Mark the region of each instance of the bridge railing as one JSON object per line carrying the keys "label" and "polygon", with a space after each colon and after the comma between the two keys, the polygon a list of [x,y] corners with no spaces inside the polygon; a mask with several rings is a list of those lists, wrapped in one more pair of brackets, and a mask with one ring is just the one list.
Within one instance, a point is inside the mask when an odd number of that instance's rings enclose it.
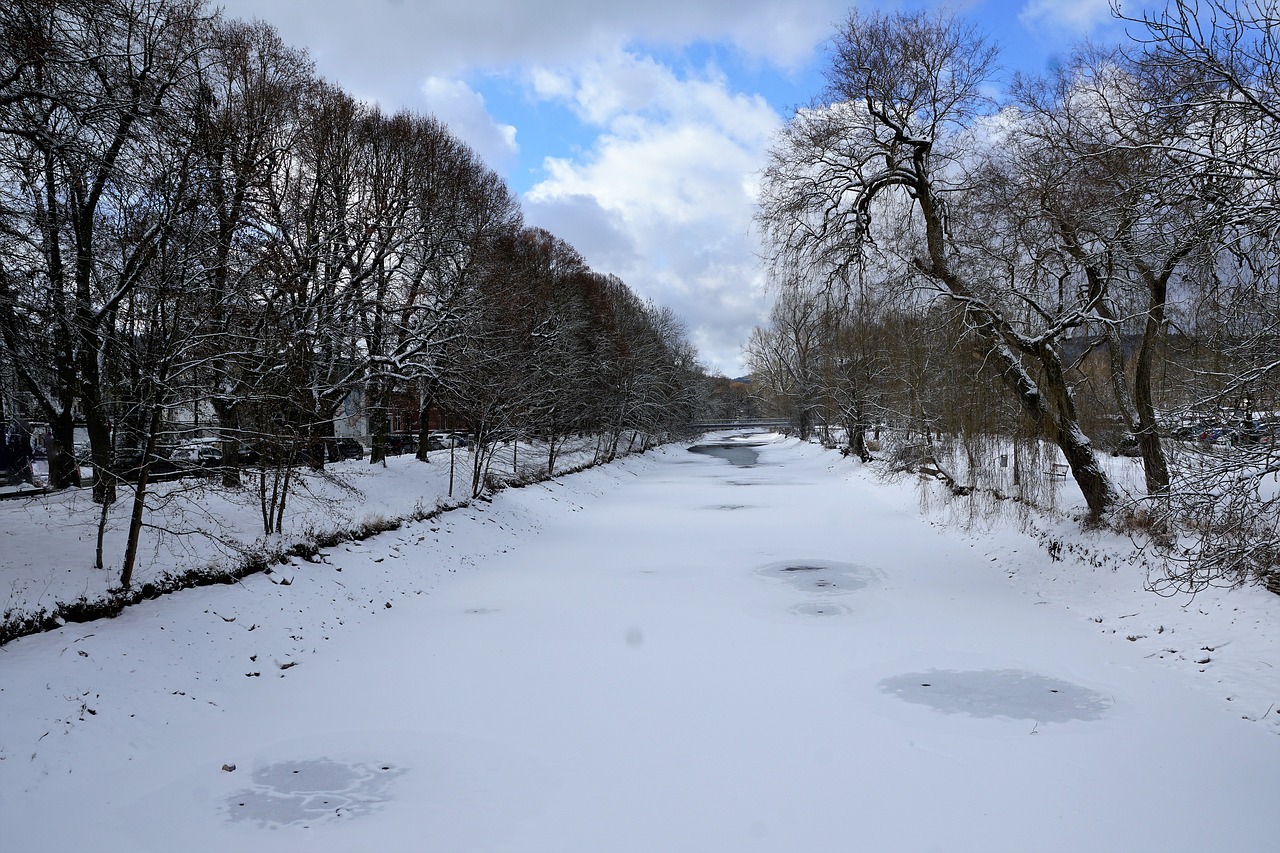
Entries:
{"label": "bridge railing", "polygon": [[790,421],[786,419],[739,419],[735,420],[708,420],[692,423],[693,429],[705,431],[737,429],[778,429],[790,427]]}

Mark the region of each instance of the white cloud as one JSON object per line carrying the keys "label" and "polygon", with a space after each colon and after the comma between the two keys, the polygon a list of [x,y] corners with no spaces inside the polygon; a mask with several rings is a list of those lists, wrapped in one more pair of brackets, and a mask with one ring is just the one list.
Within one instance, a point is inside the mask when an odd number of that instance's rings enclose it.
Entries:
{"label": "white cloud", "polygon": [[[751,229],[755,176],[780,117],[759,98],[729,92],[724,80],[711,74],[685,80],[649,58],[620,55],[576,70],[533,74],[531,89],[569,104],[584,121],[602,129],[591,148],[574,158],[547,158],[544,178],[527,193],[524,206],[529,222],[544,225],[575,245],[597,270],[618,274],[638,293],[674,310],[689,326],[694,340],[708,365],[735,375],[741,370],[739,346],[768,309]],[[600,229],[601,216],[611,227]]]}
{"label": "white cloud", "polygon": [[539,66],[529,72],[529,84],[535,97],[540,100],[568,100],[572,98],[573,92],[573,81],[569,75]]}
{"label": "white cloud", "polygon": [[512,67],[603,54],[639,41],[678,46],[701,40],[727,42],[753,56],[785,68],[803,64],[847,6],[844,0],[697,0],[649,0],[640,3],[617,0],[543,0],[539,2],[503,0],[366,0],[356,5],[347,0],[219,0],[229,16],[272,20],[289,42],[310,46],[326,74],[338,77],[344,85],[357,89],[372,72],[456,76],[477,68]]}
{"label": "white cloud", "polygon": [[572,233],[572,243],[581,251],[589,247],[593,267],[603,272],[638,268],[642,260],[642,256],[622,217],[616,212],[604,209],[595,197],[566,192],[553,196],[548,195],[538,202],[534,209],[536,221],[531,222],[565,239]]}
{"label": "white cloud", "polygon": [[1029,0],[1018,15],[1019,21],[1030,29],[1048,29],[1083,35],[1091,32],[1110,20],[1110,0]]}
{"label": "white cloud", "polygon": [[421,89],[427,110],[449,126],[455,136],[466,141],[490,166],[499,166],[511,161],[518,151],[515,126],[497,123],[486,110],[484,98],[463,81],[430,76],[422,85]]}
{"label": "white cloud", "polygon": [[739,369],[739,345],[768,310],[751,234],[754,178],[770,136],[781,121],[762,98],[734,93],[714,69],[679,75],[639,51],[676,51],[698,44],[733,55],[736,62],[801,72],[847,8],[848,0],[648,0],[642,3],[607,0],[363,0],[219,0],[229,16],[270,20],[288,43],[308,46],[322,75],[391,111],[403,107],[435,113],[500,172],[509,169],[518,147],[514,127],[494,120],[477,88],[497,79],[522,81],[531,100],[567,107],[582,126],[548,134],[545,127],[525,127],[519,139],[526,150],[550,138],[557,147],[543,163],[543,179],[527,193],[524,208],[530,224],[541,224],[576,245],[597,269],[621,275],[636,291],[680,313],[709,365],[733,373]]}

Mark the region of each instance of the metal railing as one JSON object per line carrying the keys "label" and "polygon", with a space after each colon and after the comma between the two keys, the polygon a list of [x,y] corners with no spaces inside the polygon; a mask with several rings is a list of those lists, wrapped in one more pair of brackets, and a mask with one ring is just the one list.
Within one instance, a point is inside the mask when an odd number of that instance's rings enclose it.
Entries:
{"label": "metal railing", "polygon": [[705,431],[739,429],[774,429],[787,428],[792,424],[786,419],[741,419],[729,420],[708,420],[696,422],[692,425],[695,430]]}

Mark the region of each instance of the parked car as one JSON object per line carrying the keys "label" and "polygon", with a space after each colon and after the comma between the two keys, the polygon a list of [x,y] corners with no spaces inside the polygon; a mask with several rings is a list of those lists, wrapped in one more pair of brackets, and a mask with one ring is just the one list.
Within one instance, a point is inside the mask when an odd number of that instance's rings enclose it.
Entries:
{"label": "parked car", "polygon": [[1174,439],[1185,441],[1195,441],[1199,439],[1200,434],[1206,430],[1211,425],[1200,422],[1182,424],[1174,428],[1170,434]]}
{"label": "parked car", "polygon": [[1254,437],[1255,443],[1266,445],[1273,446],[1280,442],[1280,422],[1264,422],[1257,425],[1255,429],[1255,433]]}
{"label": "parked car", "polygon": [[336,461],[350,459],[359,459],[363,458],[365,451],[363,444],[357,439],[349,437],[336,438],[330,445],[331,461]]}
{"label": "parked car", "polygon": [[178,468],[211,468],[219,466],[222,461],[222,455],[220,449],[209,444],[191,444],[175,448],[169,455],[169,461]]}
{"label": "parked car", "polygon": [[417,450],[417,436],[410,433],[400,433],[387,435],[387,453],[390,455],[399,455],[409,453],[415,453]]}
{"label": "parked car", "polygon": [[1213,426],[1207,428],[1200,433],[1198,440],[1204,443],[1230,446],[1236,443],[1238,438],[1238,434],[1236,430],[1230,427],[1224,426]]}
{"label": "parked car", "polygon": [[245,442],[243,441],[238,444],[237,453],[239,463],[243,465],[252,465],[258,463],[262,458],[261,445],[256,442]]}
{"label": "parked car", "polygon": [[1235,425],[1238,435],[1238,444],[1255,445],[1261,444],[1272,445],[1276,442],[1277,432],[1280,428],[1280,422],[1270,419],[1245,422],[1241,421]]}
{"label": "parked car", "polygon": [[432,431],[428,437],[428,450],[442,450],[452,448],[464,448],[469,446],[469,442],[465,436],[457,433],[442,431]]}
{"label": "parked car", "polygon": [[[138,480],[143,464],[144,452],[141,448],[116,448],[113,459],[113,467],[117,475],[128,481]],[[153,454],[148,463],[149,476],[153,476],[172,473],[175,469],[174,463],[168,458],[159,454]]]}

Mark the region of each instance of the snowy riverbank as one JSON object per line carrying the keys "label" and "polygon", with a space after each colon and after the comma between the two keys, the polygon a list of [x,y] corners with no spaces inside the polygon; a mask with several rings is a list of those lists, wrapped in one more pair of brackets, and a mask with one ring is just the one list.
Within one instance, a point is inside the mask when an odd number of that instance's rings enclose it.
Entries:
{"label": "snowy riverbank", "polygon": [[[322,475],[298,468],[281,530],[263,535],[262,509],[248,470],[241,491],[227,490],[211,479],[191,478],[152,484],[131,595],[117,593],[131,498],[128,486],[108,517],[103,538],[104,569],[94,568],[101,508],[93,503],[88,488],[0,500],[0,642],[66,621],[80,621],[119,611],[120,604],[211,581],[226,582],[258,570],[289,554],[310,554],[319,544],[348,540],[468,503],[472,458],[467,450],[435,451],[426,465],[410,455],[388,457],[384,466],[357,459],[330,464]],[[545,449],[535,445],[507,446],[494,454],[490,469],[495,478],[526,481],[545,475]],[[556,473],[575,470],[594,460],[594,441],[580,440],[558,451]]]}
{"label": "snowy riverbank", "polygon": [[238,584],[183,591],[108,619],[18,640],[0,649],[0,823],[14,849],[33,849],[55,834],[67,846],[103,850],[401,850],[817,850],[849,845],[896,850],[1271,850],[1280,822],[1270,804],[1280,774],[1279,680],[1280,599],[1258,591],[1209,591],[1188,602],[1148,594],[1119,537],[1041,523],[1061,560],[1010,521],[967,532],[922,520],[915,482],[888,481],[820,447],[774,437],[756,440],[759,465],[747,468],[673,447],[521,490],[364,540],[342,544]]}

